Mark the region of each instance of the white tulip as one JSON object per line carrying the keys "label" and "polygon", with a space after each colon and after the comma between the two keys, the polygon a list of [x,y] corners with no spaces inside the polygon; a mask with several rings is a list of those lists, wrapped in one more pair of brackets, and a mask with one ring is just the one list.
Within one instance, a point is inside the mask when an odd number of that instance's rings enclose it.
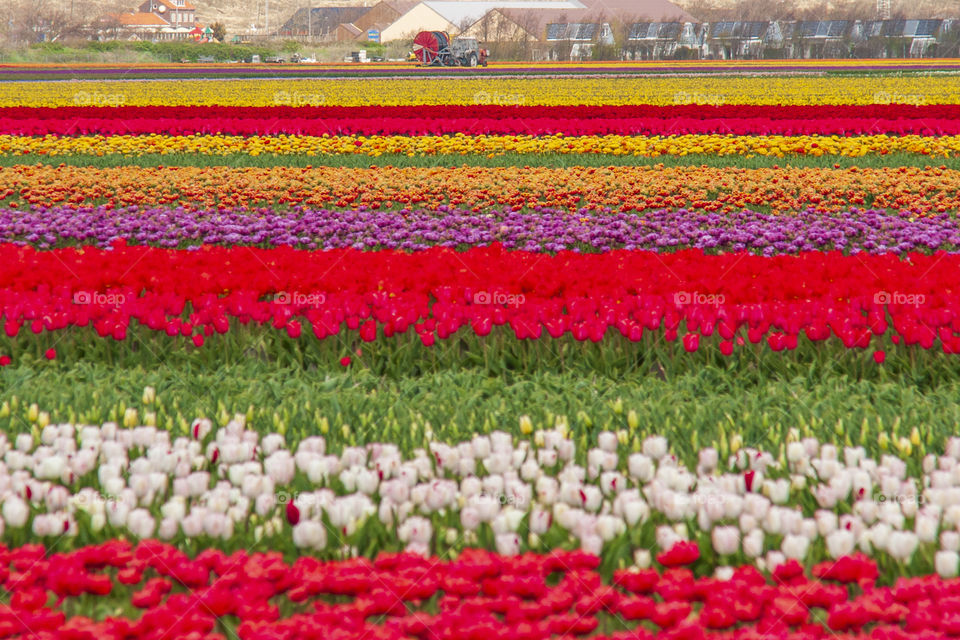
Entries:
{"label": "white tulip", "polygon": [[629,526],[633,527],[646,521],[650,514],[650,509],[646,502],[639,498],[624,502],[622,506],[622,515]]}
{"label": "white tulip", "polygon": [[785,563],[787,559],[783,553],[776,551],[769,551],[766,556],[764,563],[767,569],[772,572],[779,566]]}
{"label": "white tulip", "polygon": [[908,563],[919,543],[919,540],[915,534],[911,532],[893,531],[888,538],[887,549],[891,556],[901,562]]}
{"label": "white tulip", "polygon": [[7,525],[17,528],[22,527],[26,524],[29,516],[29,509],[27,505],[23,500],[16,496],[10,496],[3,502],[2,511],[3,519]]}
{"label": "white tulip", "polygon": [[956,531],[943,531],[940,536],[940,543],[943,550],[950,551],[956,551],[960,550],[960,534]]}
{"label": "white tulip", "polygon": [[623,520],[615,516],[603,515],[597,519],[596,528],[596,533],[605,541],[610,541],[625,532],[626,526]]}
{"label": "white tulip", "polygon": [[933,542],[937,539],[939,523],[937,518],[923,515],[918,515],[916,519],[915,528],[915,532],[920,542],[928,543]]}
{"label": "white tulip", "polygon": [[836,530],[838,527],[838,517],[835,512],[822,509],[815,511],[814,516],[820,537],[826,537]]}
{"label": "white tulip", "polygon": [[831,509],[835,507],[839,497],[837,491],[833,486],[820,484],[815,489],[815,498],[822,509]]}
{"label": "white tulip", "polygon": [[17,435],[15,442],[16,444],[16,449],[21,452],[29,452],[33,447],[33,438],[30,434],[22,433]]}
{"label": "white tulip", "polygon": [[809,547],[810,540],[806,536],[789,534],[784,537],[781,546],[781,551],[786,558],[797,560],[802,562],[806,557]]}
{"label": "white tulip", "polygon": [[402,543],[415,542],[423,544],[428,544],[432,538],[432,526],[429,520],[418,516],[414,516],[403,522],[398,529],[398,537]]}
{"label": "white tulip", "polygon": [[730,555],[736,553],[740,547],[740,532],[737,527],[727,526],[722,526],[713,528],[711,535],[711,541],[715,551],[721,555]]}
{"label": "white tulip", "polygon": [[755,529],[743,536],[743,551],[746,556],[750,558],[756,558],[762,555],[764,544],[764,536],[762,530]]}
{"label": "white tulip", "polygon": [[549,530],[552,520],[552,516],[550,511],[538,507],[534,507],[529,516],[529,528],[532,533],[540,535],[544,534]]}
{"label": "white tulip", "polygon": [[945,550],[947,551],[938,551],[935,555],[935,568],[937,573],[944,579],[950,579],[958,577],[958,568],[960,568],[960,555],[955,551]]}
{"label": "white tulip", "polygon": [[107,517],[111,526],[119,528],[126,525],[130,509],[128,505],[124,502],[116,500],[111,500],[107,502],[106,511]]}
{"label": "white tulip", "polygon": [[204,520],[205,510],[199,509],[191,511],[183,520],[181,524],[184,534],[188,537],[196,537],[202,534],[204,529],[203,522]]}
{"label": "white tulip", "polygon": [[719,455],[716,449],[710,448],[705,448],[700,451],[698,455],[698,467],[701,473],[711,473],[717,468],[719,460]]}
{"label": "white tulip", "polygon": [[292,537],[294,545],[300,548],[305,548],[317,550],[321,550],[326,547],[327,541],[327,536],[326,531],[322,524],[311,520],[300,522],[292,528]]}
{"label": "white tulip", "polygon": [[144,539],[152,537],[156,528],[156,524],[152,515],[145,509],[139,508],[130,512],[127,519],[126,525],[129,531],[136,537]]}
{"label": "white tulip", "polygon": [[659,460],[667,454],[668,448],[668,443],[665,437],[659,436],[650,436],[643,441],[642,446],[642,451],[644,455],[646,455],[655,460]]}
{"label": "white tulip", "polygon": [[608,431],[603,431],[598,436],[598,445],[601,450],[607,452],[616,452],[618,445],[618,440],[615,433]]}
{"label": "white tulip", "polygon": [[587,553],[599,556],[601,554],[603,545],[603,539],[598,535],[593,534],[583,536],[580,541],[581,543],[581,550]]}
{"label": "white tulip", "polygon": [[58,455],[51,455],[41,459],[37,465],[34,474],[38,479],[55,480],[59,480],[62,476],[67,467],[65,458]]}
{"label": "white tulip", "polygon": [[268,456],[264,461],[264,472],[273,480],[276,485],[285,485],[290,483],[293,479],[295,472],[295,463],[293,458],[289,452],[285,450],[279,450]]}
{"label": "white tulip", "polygon": [[174,496],[161,506],[161,514],[164,519],[170,519],[179,522],[186,516],[187,507],[186,500],[180,496]]}
{"label": "white tulip", "polygon": [[807,456],[804,446],[801,442],[792,442],[787,444],[786,452],[786,456],[789,463],[795,464],[806,458]]}
{"label": "white tulip", "polygon": [[856,539],[852,532],[845,529],[837,529],[826,536],[826,544],[828,552],[832,558],[836,559],[851,554],[855,547]]}

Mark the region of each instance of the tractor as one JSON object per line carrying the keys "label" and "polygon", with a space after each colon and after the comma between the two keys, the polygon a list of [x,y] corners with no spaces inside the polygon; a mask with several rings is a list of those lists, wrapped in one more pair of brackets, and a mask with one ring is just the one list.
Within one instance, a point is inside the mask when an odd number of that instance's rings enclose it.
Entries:
{"label": "tractor", "polygon": [[414,38],[413,54],[417,62],[422,66],[461,66],[466,67],[487,66],[488,51],[479,47],[476,38],[451,38],[446,32],[434,31],[422,31]]}

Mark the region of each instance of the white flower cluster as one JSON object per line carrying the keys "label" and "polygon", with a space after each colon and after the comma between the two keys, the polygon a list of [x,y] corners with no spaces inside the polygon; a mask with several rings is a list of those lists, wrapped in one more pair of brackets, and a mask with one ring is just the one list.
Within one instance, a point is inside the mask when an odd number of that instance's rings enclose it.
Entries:
{"label": "white flower cluster", "polygon": [[[376,443],[330,453],[322,436],[303,438],[292,451],[281,434],[259,434],[238,417],[215,432],[209,420],[195,420],[188,436],[172,440],[167,432],[153,427],[47,425],[36,435],[20,434],[11,440],[0,434],[2,527],[27,527],[38,537],[76,535],[80,511],[94,532],[114,533],[124,530],[137,537],[205,536],[225,540],[241,533],[254,518],[254,536],[290,535],[298,547],[321,551],[332,541],[339,547],[373,517],[411,551],[428,554],[438,534],[448,545],[477,543],[480,528],[488,526],[499,553],[517,554],[525,543],[535,547],[546,533],[557,526],[587,551],[601,554],[606,544],[649,522],[659,549],[701,533],[725,561],[739,555],[769,569],[789,558],[804,561],[820,538],[831,558],[859,550],[909,563],[919,545],[930,545],[939,574],[957,575],[960,543],[960,438],[949,439],[944,456],[927,455],[912,478],[906,461],[890,454],[872,460],[861,446],[841,449],[809,438],[792,437],[779,461],[769,452],[740,447],[724,462],[713,448],[702,449],[692,470],[671,454],[665,437],[650,436],[633,452],[625,433],[599,433],[597,445],[579,455],[567,426],[533,432],[527,417],[521,427],[533,437],[520,440],[498,431],[456,444],[433,443],[405,454],[396,444]],[[650,552],[638,549],[637,564],[649,564]]]}

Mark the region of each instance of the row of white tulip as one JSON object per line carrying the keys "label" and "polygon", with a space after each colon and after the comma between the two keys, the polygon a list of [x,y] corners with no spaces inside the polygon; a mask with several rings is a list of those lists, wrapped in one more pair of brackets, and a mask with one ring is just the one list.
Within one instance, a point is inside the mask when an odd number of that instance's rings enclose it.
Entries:
{"label": "row of white tulip", "polygon": [[[696,467],[688,468],[672,454],[666,437],[652,436],[631,448],[626,433],[600,432],[595,447],[579,453],[567,426],[533,432],[525,440],[498,431],[455,444],[428,441],[425,447],[403,453],[396,444],[378,443],[328,453],[324,437],[307,437],[290,449],[284,435],[248,430],[241,415],[218,430],[205,418],[194,421],[189,436],[175,438],[155,427],[49,425],[11,438],[0,435],[0,499],[2,506],[0,533],[27,528],[37,537],[76,535],[80,511],[93,532],[125,530],[138,538],[206,537],[228,540],[249,530],[255,538],[287,536],[301,549],[350,549],[347,539],[374,517],[408,550],[428,554],[441,541],[449,545],[477,543],[480,532],[489,532],[499,553],[516,553],[558,530],[583,549],[601,555],[606,545],[646,525],[655,529],[656,549],[636,549],[635,562],[648,565],[651,555],[688,538],[708,539],[719,562],[741,555],[767,568],[789,559],[808,560],[819,540],[830,558],[861,551],[886,555],[908,566],[920,546],[934,555],[937,572],[956,576],[960,543],[960,438],[948,439],[943,456],[929,454],[913,466],[891,454],[873,460],[862,447],[839,447],[794,433],[779,455],[741,446],[725,461],[711,448],[700,450]],[[520,431],[532,431],[525,421]]]}

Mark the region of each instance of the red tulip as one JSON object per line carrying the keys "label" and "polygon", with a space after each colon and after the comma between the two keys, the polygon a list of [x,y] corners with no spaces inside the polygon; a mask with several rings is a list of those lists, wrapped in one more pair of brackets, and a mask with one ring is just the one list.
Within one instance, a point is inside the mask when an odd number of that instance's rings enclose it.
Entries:
{"label": "red tulip", "polygon": [[292,526],[293,526],[299,523],[300,517],[300,513],[299,509],[292,500],[287,502],[285,510],[287,522]]}
{"label": "red tulip", "polygon": [[695,542],[680,541],[674,544],[669,550],[662,552],[656,556],[657,561],[661,564],[668,567],[690,564],[696,561],[700,556],[699,548]]}

